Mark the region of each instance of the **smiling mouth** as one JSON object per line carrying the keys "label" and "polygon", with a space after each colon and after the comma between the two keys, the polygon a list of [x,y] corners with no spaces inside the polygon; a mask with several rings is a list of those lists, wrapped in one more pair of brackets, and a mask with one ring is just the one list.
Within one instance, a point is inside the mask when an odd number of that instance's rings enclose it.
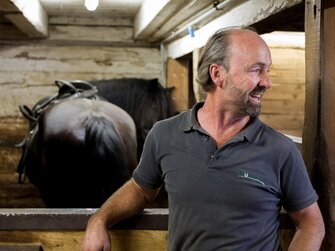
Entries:
{"label": "smiling mouth", "polygon": [[254,93],[252,94],[250,94],[249,98],[253,103],[257,103],[257,104],[261,103],[261,100],[263,93],[256,94]]}

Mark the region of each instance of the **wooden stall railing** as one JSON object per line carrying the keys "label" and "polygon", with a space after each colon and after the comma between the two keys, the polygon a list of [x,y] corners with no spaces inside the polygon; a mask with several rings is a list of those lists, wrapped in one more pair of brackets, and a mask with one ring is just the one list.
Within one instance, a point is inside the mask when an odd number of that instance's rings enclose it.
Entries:
{"label": "wooden stall railing", "polygon": [[[0,250],[13,251],[23,250],[28,251],[71,251],[80,250],[80,247],[87,221],[97,209],[39,209],[0,209]],[[114,227],[110,232],[113,245],[113,251],[157,251],[166,250],[167,244],[168,209],[146,209],[143,213],[122,222]],[[293,225],[287,214],[283,212],[280,218],[280,230],[293,229]]]}
{"label": "wooden stall railing", "polygon": [[[17,251],[15,250],[36,251],[71,251],[80,250],[80,247],[87,221],[97,209],[0,209],[0,250]],[[124,221],[116,226],[110,231],[113,244],[113,251],[123,250],[136,251],[142,251],[143,250],[154,251],[166,250],[167,240],[167,235],[168,213],[167,209],[151,209],[145,211],[139,215]]]}

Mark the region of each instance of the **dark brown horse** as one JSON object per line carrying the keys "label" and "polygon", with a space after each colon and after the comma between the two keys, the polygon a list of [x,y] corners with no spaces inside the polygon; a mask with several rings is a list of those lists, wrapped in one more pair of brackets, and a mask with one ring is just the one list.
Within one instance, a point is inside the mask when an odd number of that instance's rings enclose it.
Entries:
{"label": "dark brown horse", "polygon": [[[25,171],[31,182],[37,186],[47,207],[98,207],[120,186],[130,177],[131,173],[137,162],[136,145],[139,141],[139,152],[141,152],[144,140],[148,132],[156,121],[172,116],[174,112],[173,104],[168,90],[161,87],[157,80],[120,79],[97,81],[92,84],[82,81],[55,81],[59,88],[59,94],[44,98],[33,107],[32,111],[26,107],[21,107],[21,111],[30,121],[29,133],[22,145],[23,153],[18,169],[21,173]],[[87,100],[97,93],[109,101]],[[161,198],[160,206],[166,204],[165,198]],[[127,113],[120,108],[109,102],[114,103],[123,108]],[[136,131],[138,135],[136,143]]]}

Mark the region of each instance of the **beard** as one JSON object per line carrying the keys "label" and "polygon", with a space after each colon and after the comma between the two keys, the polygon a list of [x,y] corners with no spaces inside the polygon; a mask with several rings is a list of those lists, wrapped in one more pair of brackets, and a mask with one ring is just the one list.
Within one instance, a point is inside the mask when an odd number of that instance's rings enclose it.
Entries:
{"label": "beard", "polygon": [[265,89],[265,87],[261,87],[257,85],[252,91],[248,93],[243,91],[243,90],[237,88],[233,81],[229,78],[228,77],[225,87],[226,90],[230,92],[232,106],[236,108],[236,112],[239,114],[243,115],[247,115],[253,118],[254,118],[260,115],[261,111],[261,103],[257,103],[257,104],[250,101],[249,96],[255,94],[264,93]]}

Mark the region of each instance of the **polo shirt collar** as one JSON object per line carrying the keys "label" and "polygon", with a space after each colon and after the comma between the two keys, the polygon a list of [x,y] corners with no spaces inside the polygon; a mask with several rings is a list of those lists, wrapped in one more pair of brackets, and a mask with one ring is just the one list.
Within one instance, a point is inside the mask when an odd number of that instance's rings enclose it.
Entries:
{"label": "polo shirt collar", "polygon": [[[180,129],[184,131],[184,132],[188,132],[194,130],[198,130],[202,132],[204,132],[204,131],[199,124],[197,120],[197,111],[203,106],[204,102],[197,102],[199,103],[194,104],[192,108],[185,112],[182,120],[180,124]],[[250,142],[257,142],[260,137],[263,128],[262,124],[263,124],[259,119],[258,117],[255,117],[249,126],[240,132],[234,137],[234,141],[237,140],[243,140],[245,139]]]}

